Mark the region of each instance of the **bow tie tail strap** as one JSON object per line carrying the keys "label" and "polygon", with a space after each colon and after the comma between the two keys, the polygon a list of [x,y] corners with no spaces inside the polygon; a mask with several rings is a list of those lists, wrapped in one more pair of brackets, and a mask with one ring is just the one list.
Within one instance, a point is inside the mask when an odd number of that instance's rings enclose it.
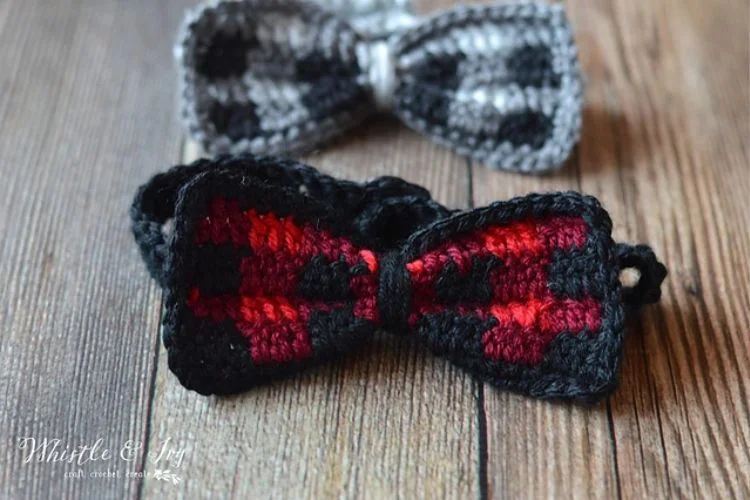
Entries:
{"label": "bow tie tail strap", "polygon": [[174,216],[180,190],[187,182],[211,165],[209,161],[201,160],[189,166],[178,166],[171,169],[167,172],[156,175],[146,184],[139,188],[130,209],[131,227],[135,240],[140,250],[143,259],[152,278],[163,288],[166,284],[165,265],[169,251],[166,225]]}

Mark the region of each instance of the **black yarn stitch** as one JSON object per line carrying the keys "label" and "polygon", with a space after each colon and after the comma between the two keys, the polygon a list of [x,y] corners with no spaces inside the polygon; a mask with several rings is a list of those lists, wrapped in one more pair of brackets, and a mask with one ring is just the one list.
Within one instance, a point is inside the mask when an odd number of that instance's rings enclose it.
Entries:
{"label": "black yarn stitch", "polygon": [[259,41],[253,36],[246,38],[240,33],[229,34],[219,31],[210,41],[207,47],[199,52],[199,59],[196,64],[198,71],[212,79],[221,79],[233,76],[240,76],[245,72],[248,66],[248,61],[247,57],[248,51],[257,46]]}
{"label": "black yarn stitch", "polygon": [[475,256],[472,260],[472,265],[469,273],[461,273],[455,263],[449,263],[443,270],[439,278],[439,286],[436,292],[437,300],[443,304],[455,304],[461,301],[482,304],[488,304],[492,297],[492,291],[489,280],[489,276],[492,271],[502,265],[500,259],[493,257],[482,259]]}
{"label": "black yarn stitch", "polygon": [[515,82],[522,87],[527,86],[541,88],[543,87],[556,88],[560,86],[560,75],[554,71],[552,60],[552,55],[548,48],[539,46],[530,46],[526,45],[516,50],[508,59],[508,70],[511,75],[510,80]]}

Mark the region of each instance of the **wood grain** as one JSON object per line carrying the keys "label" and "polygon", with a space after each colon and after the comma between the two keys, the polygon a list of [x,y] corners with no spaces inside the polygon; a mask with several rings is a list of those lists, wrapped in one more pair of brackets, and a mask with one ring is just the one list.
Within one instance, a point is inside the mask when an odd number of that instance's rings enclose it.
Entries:
{"label": "wood grain", "polygon": [[[747,8],[735,3],[711,6],[665,1],[625,11],[615,5],[579,13],[593,18],[594,22],[580,24],[605,28],[594,20],[609,18],[621,36],[621,47],[626,47],[621,66],[611,64],[614,51],[586,60],[592,67],[608,66],[611,80],[592,90],[592,103],[618,102],[631,145],[626,142],[619,148],[620,191],[608,190],[624,216],[619,237],[651,242],[672,268],[663,303],[647,312],[637,326],[623,370],[623,387],[611,401],[617,459],[623,496],[747,497],[750,492],[750,458],[747,447],[750,430],[748,379],[750,348],[746,331],[750,312],[747,280],[749,240],[747,221],[750,213],[739,194],[750,189],[747,151],[742,145],[750,132],[747,79],[737,78],[738,66],[714,61],[748,61]],[[710,39],[712,47],[722,47],[720,57],[707,44]],[[643,36],[634,37],[638,27]]]}
{"label": "wood grain", "polygon": [[748,335],[748,205],[741,201],[750,186],[748,152],[747,7],[737,2],[713,3],[662,1],[624,4],[620,2],[568,3],[568,12],[575,26],[584,70],[588,81],[584,131],[578,152],[561,175],[536,179],[494,174],[473,168],[476,203],[530,191],[579,188],[600,198],[613,216],[616,239],[650,243],[671,270],[662,301],[632,321],[619,390],[610,401],[589,409],[535,402],[485,389],[488,438],[488,486],[492,496],[664,498],[674,496],[693,498],[746,498],[750,487],[748,447],[750,424],[748,381],[750,354]]}
{"label": "wood grain", "polygon": [[[750,498],[750,264],[750,203],[749,5],[742,1],[679,0],[567,2],[588,84],[583,138],[568,166],[554,176],[529,177],[490,171],[434,145],[391,119],[378,118],[305,160],[334,175],[357,180],[395,174],[430,188],[437,199],[454,207],[476,206],[532,191],[578,189],[598,196],[612,215],[616,239],[649,243],[670,268],[663,301],[632,320],[618,393],[598,406],[583,407],[534,401],[482,386],[411,341],[381,335],[362,353],[277,384],[232,398],[205,398],[184,390],[170,373],[157,335],[161,294],[147,276],[128,231],[127,209],[135,188],[153,173],[200,154],[190,143],[184,148],[175,110],[176,84],[169,50],[180,17],[191,0],[60,0],[0,1],[0,330],[0,498],[149,498],[153,497],[408,498],[576,498]],[[25,462],[18,438],[58,438],[72,446],[102,441],[113,450],[129,439],[145,442],[152,457],[166,441],[185,450],[178,486],[152,478],[161,466],[141,455],[132,465],[90,462],[79,468],[86,472],[145,469],[147,480],[64,478],[77,465]],[[422,0],[417,7],[422,13],[452,4],[452,0]]]}
{"label": "wood grain", "polygon": [[[114,448],[129,439],[145,439],[159,305],[157,290],[151,286],[129,235],[128,207],[137,182],[178,152],[180,137],[175,117],[171,86],[170,37],[183,1],[43,1],[11,0],[0,3],[0,168],[0,382],[0,498],[123,498],[137,495],[137,481],[64,478],[64,472],[78,469],[76,464],[24,462],[25,453],[18,449],[19,438],[58,439],[72,448],[102,439],[104,446]],[[105,470],[111,463],[91,462],[82,467],[87,473]]]}

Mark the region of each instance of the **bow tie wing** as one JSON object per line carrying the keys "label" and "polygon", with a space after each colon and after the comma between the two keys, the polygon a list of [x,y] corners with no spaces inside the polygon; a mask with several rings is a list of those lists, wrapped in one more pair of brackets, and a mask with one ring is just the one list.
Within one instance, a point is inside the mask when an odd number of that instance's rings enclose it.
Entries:
{"label": "bow tie wing", "polygon": [[[416,235],[406,248],[404,260],[411,284],[410,326],[431,349],[493,385],[536,397],[596,400],[614,389],[621,356],[625,312],[641,304],[658,300],[660,285],[667,272],[647,247],[613,244],[610,218],[594,199],[573,192],[520,198],[449,218]],[[641,273],[638,287],[622,289],[618,279],[620,267],[636,267]]]}
{"label": "bow tie wing", "polygon": [[197,169],[192,178],[183,170],[174,172],[189,177],[176,190],[167,179],[157,178],[142,189],[136,200],[136,207],[148,207],[156,198],[164,197],[175,200],[174,227],[166,259],[164,279],[166,313],[163,328],[163,340],[168,353],[169,365],[184,386],[203,394],[222,394],[238,392],[324,360],[339,356],[370,338],[377,318],[377,289],[378,257],[348,237],[352,229],[329,218],[329,209],[301,193],[254,181],[254,167],[234,164],[229,168]]}
{"label": "bow tie wing", "polygon": [[582,85],[576,50],[569,25],[561,7],[527,3],[486,6],[466,6],[441,14],[398,37],[394,46],[398,84],[395,93],[394,110],[409,126],[464,155],[500,169],[527,172],[541,172],[561,166],[578,140],[581,121]]}
{"label": "bow tie wing", "polygon": [[355,51],[359,38],[353,29],[330,13],[310,3],[294,1],[278,2],[274,0],[246,0],[241,2],[224,1],[211,5],[202,5],[187,13],[175,52],[181,76],[183,117],[191,135],[213,154],[250,152],[254,153],[291,155],[307,151],[367,117],[372,109],[370,93],[359,84],[361,72]]}

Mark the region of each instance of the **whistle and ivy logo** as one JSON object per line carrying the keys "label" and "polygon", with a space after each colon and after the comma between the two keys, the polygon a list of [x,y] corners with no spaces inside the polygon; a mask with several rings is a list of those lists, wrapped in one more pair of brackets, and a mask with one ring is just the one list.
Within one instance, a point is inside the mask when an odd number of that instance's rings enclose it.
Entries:
{"label": "whistle and ivy logo", "polygon": [[169,470],[164,470],[156,469],[153,475],[153,479],[170,482],[175,485],[179,484],[181,478]]}
{"label": "whistle and ivy logo", "polygon": [[[102,438],[90,443],[72,445],[58,438],[45,438],[23,437],[18,440],[18,449],[23,452],[22,463],[27,464],[32,463],[67,464],[78,468],[64,473],[65,478],[130,479],[139,479],[150,477],[156,480],[178,485],[182,481],[181,468],[184,463],[186,448],[169,438],[161,442],[153,443],[148,451],[142,441],[130,440],[115,448],[106,447]],[[117,465],[138,463],[142,457],[144,464],[154,466],[152,474],[130,469],[123,471]],[[96,464],[107,464],[106,470],[101,470],[101,465],[95,470],[87,471],[83,470]]]}

